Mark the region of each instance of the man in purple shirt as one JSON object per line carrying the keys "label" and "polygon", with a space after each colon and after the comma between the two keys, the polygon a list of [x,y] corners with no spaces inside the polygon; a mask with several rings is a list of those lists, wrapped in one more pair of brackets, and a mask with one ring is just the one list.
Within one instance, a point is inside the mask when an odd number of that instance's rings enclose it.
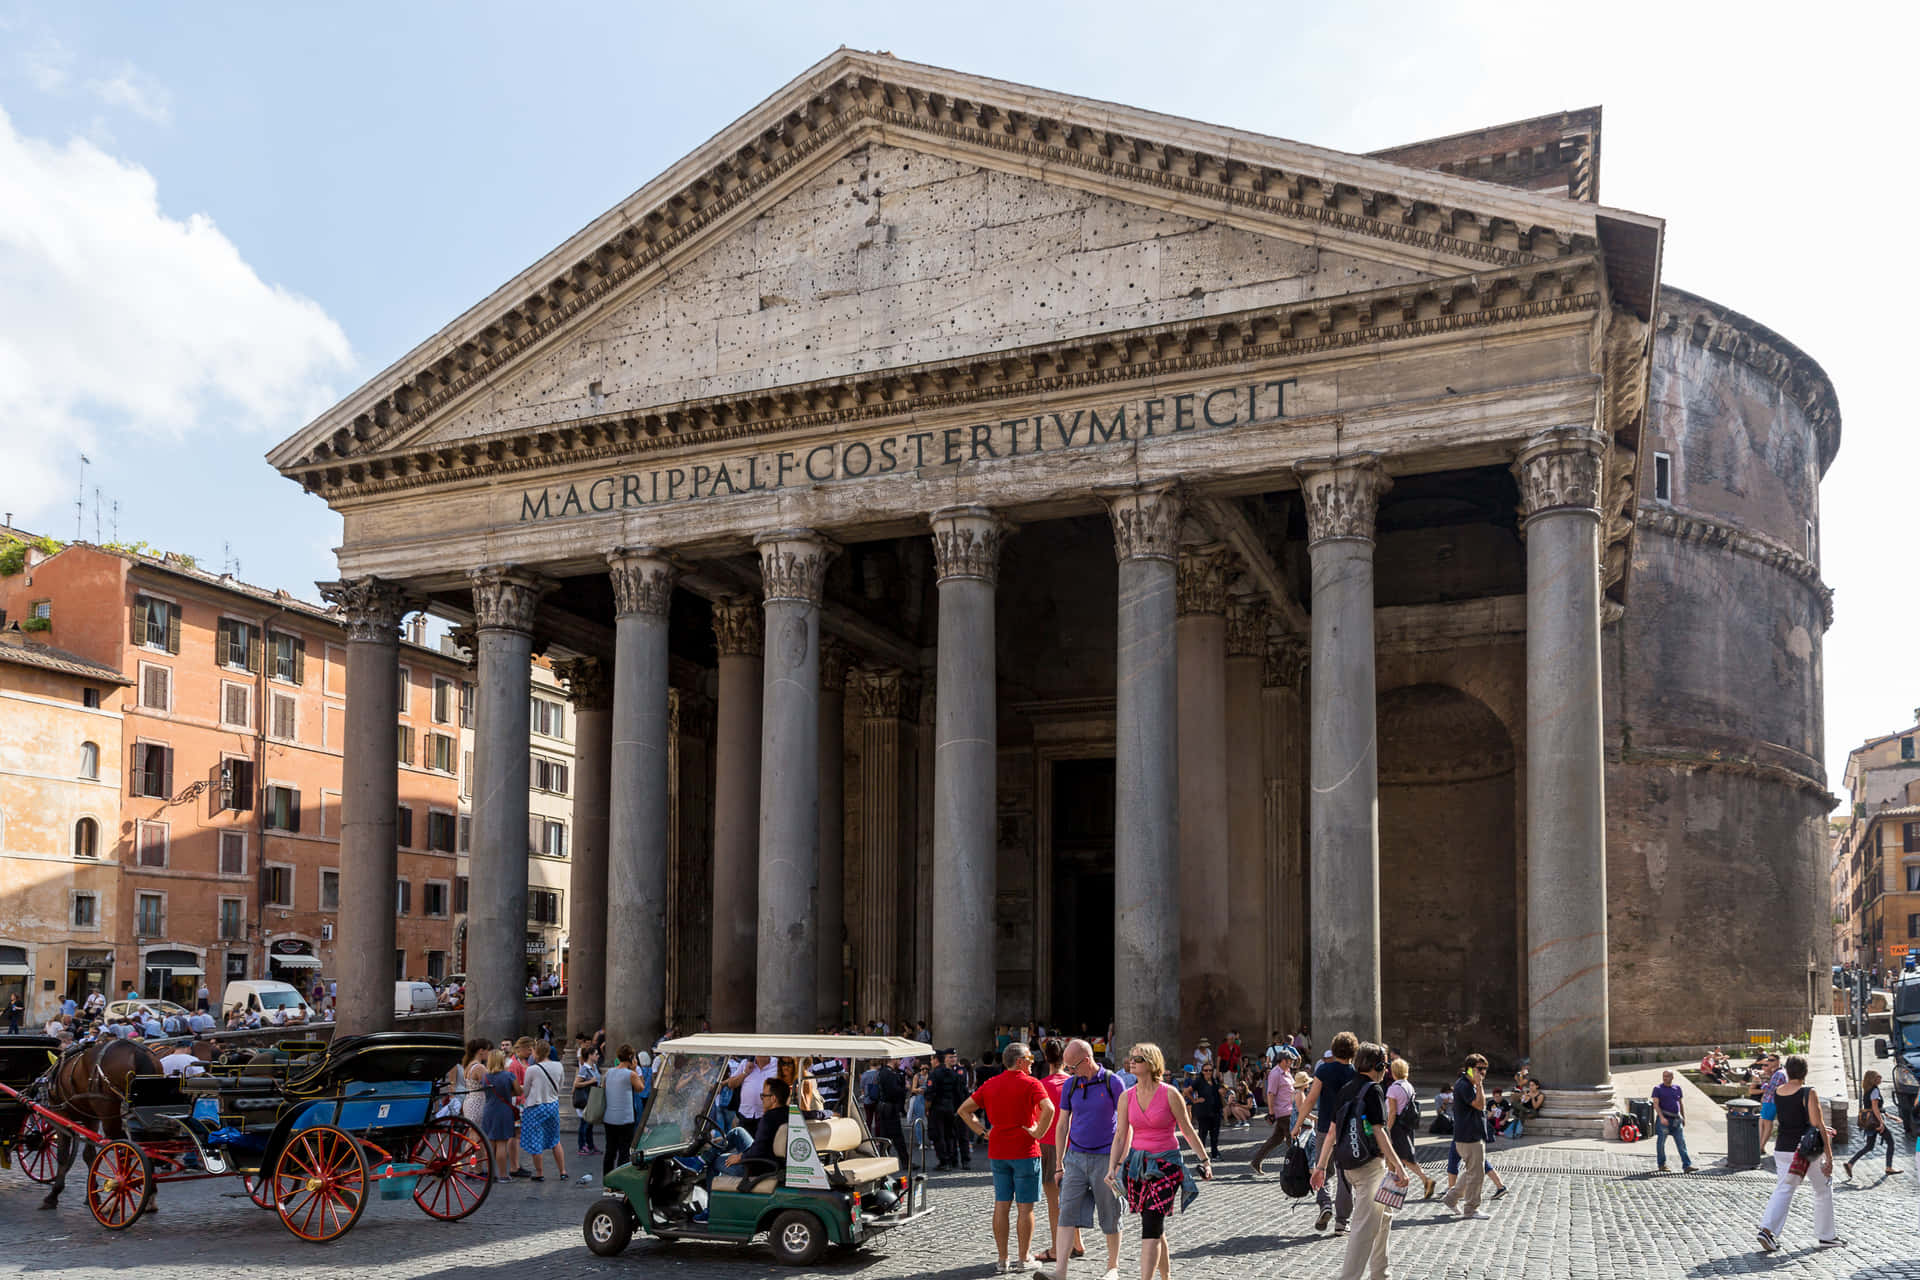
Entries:
{"label": "man in purple shirt", "polygon": [[1664,1172],[1666,1168],[1666,1140],[1670,1133],[1673,1138],[1682,1163],[1682,1173],[1692,1173],[1693,1165],[1684,1137],[1684,1112],[1683,1091],[1675,1082],[1674,1072],[1663,1070],[1662,1083],[1651,1088],[1651,1097],[1654,1107],[1657,1171]]}
{"label": "man in purple shirt", "polygon": [[1055,1125],[1056,1177],[1060,1185],[1058,1222],[1054,1247],[1056,1280],[1065,1280],[1068,1262],[1075,1249],[1078,1229],[1095,1226],[1095,1213],[1107,1243],[1107,1279],[1117,1276],[1120,1244],[1118,1200],[1106,1176],[1116,1125],[1117,1104],[1125,1089],[1118,1077],[1100,1066],[1086,1040],[1072,1039],[1063,1049],[1062,1068],[1070,1077],[1062,1086],[1059,1107],[1063,1119]]}

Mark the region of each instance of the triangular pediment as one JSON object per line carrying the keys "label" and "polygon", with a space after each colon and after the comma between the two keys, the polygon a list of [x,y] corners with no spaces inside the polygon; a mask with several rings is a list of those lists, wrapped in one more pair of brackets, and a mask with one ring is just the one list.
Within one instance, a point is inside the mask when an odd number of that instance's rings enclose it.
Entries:
{"label": "triangular pediment", "polygon": [[809,71],[273,451],[269,460],[291,475],[401,448],[443,444],[600,414],[640,410],[1019,347],[1599,253],[1606,210],[1274,139],[842,49]]}

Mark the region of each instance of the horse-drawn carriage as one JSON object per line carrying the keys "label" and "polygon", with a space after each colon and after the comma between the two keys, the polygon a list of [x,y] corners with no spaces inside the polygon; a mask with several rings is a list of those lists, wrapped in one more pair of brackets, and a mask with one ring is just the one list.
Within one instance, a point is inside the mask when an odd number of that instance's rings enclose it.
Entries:
{"label": "horse-drawn carriage", "polygon": [[456,1113],[441,1118],[444,1082],[462,1054],[455,1036],[387,1032],[322,1041],[284,1041],[244,1063],[212,1066],[203,1075],[179,1078],[82,1062],[77,1050],[46,1076],[35,1100],[0,1081],[0,1102],[22,1102],[59,1134],[61,1158],[48,1204],[56,1202],[75,1140],[88,1144],[87,1206],[101,1225],[115,1231],[130,1226],[150,1205],[158,1184],[221,1176],[240,1176],[255,1205],[275,1211],[291,1233],[315,1243],[336,1239],[356,1224],[375,1186],[384,1199],[408,1196],[428,1215],[448,1221],[464,1218],[484,1203],[493,1179],[492,1153],[477,1131]]}
{"label": "horse-drawn carriage", "polygon": [[[16,1164],[29,1179],[44,1184],[54,1180],[57,1138],[52,1124],[28,1105],[8,1094],[0,1094],[0,1170]],[[59,1055],[59,1041],[43,1035],[13,1035],[0,1037],[0,1084],[25,1093]]]}

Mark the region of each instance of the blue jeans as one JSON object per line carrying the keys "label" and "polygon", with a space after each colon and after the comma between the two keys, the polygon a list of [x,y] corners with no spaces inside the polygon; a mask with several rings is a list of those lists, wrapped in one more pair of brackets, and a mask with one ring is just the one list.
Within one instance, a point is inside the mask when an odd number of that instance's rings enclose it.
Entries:
{"label": "blue jeans", "polygon": [[1517,1113],[1512,1116],[1506,1137],[1517,1138],[1523,1136],[1524,1124],[1522,1117]]}
{"label": "blue jeans", "polygon": [[1669,1134],[1673,1137],[1683,1168],[1689,1170],[1694,1166],[1683,1135],[1684,1123],[1682,1119],[1657,1113],[1654,1126],[1656,1138],[1656,1164],[1663,1168],[1666,1164],[1666,1141]]}
{"label": "blue jeans", "polygon": [[752,1145],[754,1136],[741,1127],[735,1127],[724,1133],[718,1146],[710,1147],[702,1156],[706,1169],[706,1177],[710,1178],[717,1173],[730,1175],[739,1171],[739,1166],[728,1166],[722,1162],[727,1154],[744,1154]]}

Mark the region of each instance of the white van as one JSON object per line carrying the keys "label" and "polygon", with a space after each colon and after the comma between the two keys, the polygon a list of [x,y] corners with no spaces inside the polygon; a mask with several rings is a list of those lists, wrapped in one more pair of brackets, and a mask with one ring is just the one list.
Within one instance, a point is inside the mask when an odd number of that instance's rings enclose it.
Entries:
{"label": "white van", "polygon": [[395,984],[394,1011],[397,1016],[436,1012],[439,1006],[438,995],[431,983],[415,980],[397,980]]}
{"label": "white van", "polygon": [[284,1009],[288,1022],[307,1022],[315,1016],[302,993],[289,984],[275,980],[236,980],[226,983],[221,998],[221,1014],[223,1018],[234,1009],[238,1008],[259,1014],[263,1023],[270,1023],[275,1009]]}

